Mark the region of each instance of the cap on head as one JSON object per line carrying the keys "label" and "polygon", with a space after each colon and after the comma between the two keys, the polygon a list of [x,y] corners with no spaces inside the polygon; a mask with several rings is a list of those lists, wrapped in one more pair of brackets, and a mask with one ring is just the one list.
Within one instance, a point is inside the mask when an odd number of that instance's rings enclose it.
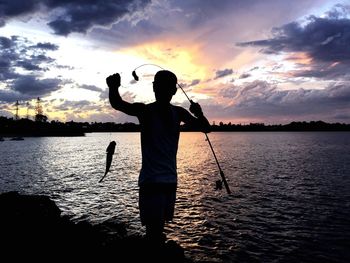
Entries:
{"label": "cap on head", "polygon": [[154,77],[154,83],[155,83],[163,85],[175,85],[176,87],[177,82],[177,78],[175,74],[170,71],[166,70],[161,70],[157,72]]}

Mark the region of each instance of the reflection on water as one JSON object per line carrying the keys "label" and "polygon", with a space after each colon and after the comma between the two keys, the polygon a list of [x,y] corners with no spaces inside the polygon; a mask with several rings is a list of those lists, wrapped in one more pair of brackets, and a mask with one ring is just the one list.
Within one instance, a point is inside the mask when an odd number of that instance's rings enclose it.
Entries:
{"label": "reflection on water", "polygon": [[[193,259],[211,262],[286,262],[347,262],[350,256],[346,245],[350,237],[350,162],[350,133],[212,133],[210,137],[233,194],[229,197],[225,191],[215,191],[215,181],[220,178],[215,161],[202,133],[181,133],[178,157],[179,188],[174,222],[167,227],[168,236],[184,246]],[[141,165],[139,133],[95,134],[84,137],[46,138],[27,138],[23,141],[10,141],[0,142],[0,192],[15,190],[27,193],[44,194],[51,196],[65,213],[73,216],[76,220],[87,219],[93,222],[100,222],[110,218],[127,223],[130,232],[144,232],[139,221],[137,177]],[[110,172],[102,183],[98,183],[105,170],[105,149],[111,139],[117,141],[116,151]]]}

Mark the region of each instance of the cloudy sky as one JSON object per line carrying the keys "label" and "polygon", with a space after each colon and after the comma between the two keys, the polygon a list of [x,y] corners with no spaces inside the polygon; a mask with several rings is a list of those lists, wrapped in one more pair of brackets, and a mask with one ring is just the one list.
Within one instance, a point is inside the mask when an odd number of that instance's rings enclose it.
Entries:
{"label": "cloudy sky", "polygon": [[[124,122],[137,120],[111,109],[108,100],[108,91],[104,79],[112,73],[119,72],[122,78],[121,92],[126,100],[150,103],[154,98],[151,85],[153,76],[160,67],[171,70],[177,75],[180,83],[192,99],[199,102],[210,121],[240,123],[258,122],[277,123],[318,120],[350,123],[350,0],[296,0],[292,1],[272,0],[56,0],[0,0],[0,115],[13,117],[16,100],[20,102],[20,114],[25,117],[29,101],[29,114],[34,115],[35,98],[41,97],[45,115],[51,120],[73,121],[107,121]],[[173,99],[173,103],[188,108],[189,104],[180,89]],[[133,81],[131,73],[136,67],[140,82]],[[155,64],[140,67],[144,64]]]}

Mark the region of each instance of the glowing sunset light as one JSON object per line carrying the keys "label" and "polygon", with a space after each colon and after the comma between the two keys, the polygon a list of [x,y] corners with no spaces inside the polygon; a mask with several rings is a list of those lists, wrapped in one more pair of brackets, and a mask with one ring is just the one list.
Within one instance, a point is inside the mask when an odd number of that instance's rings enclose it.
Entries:
{"label": "glowing sunset light", "polygon": [[[116,72],[121,73],[121,94],[127,101],[148,103],[154,100],[152,85],[153,76],[159,69],[155,67],[143,67],[138,70],[141,80],[136,84],[131,75],[132,70],[143,64],[156,64],[174,72],[186,91],[192,99],[201,103],[209,120],[218,122],[222,120],[232,121],[249,119],[267,123],[300,120],[321,120],[333,122],[350,122],[349,106],[345,104],[349,88],[348,72],[350,57],[348,46],[344,44],[350,42],[348,31],[350,27],[350,8],[345,0],[296,0],[292,5],[284,1],[186,1],[122,1],[117,9],[110,9],[104,1],[81,2],[72,0],[55,2],[54,6],[45,1],[34,1],[21,8],[11,5],[9,0],[4,2],[0,14],[0,116],[14,117],[13,105],[17,100],[23,102],[34,100],[38,97],[47,102],[44,106],[49,120],[112,121],[119,122],[135,120],[112,110],[108,100],[108,92],[105,80],[107,76]],[[179,91],[174,97],[173,102],[181,104],[187,100]],[[91,13],[91,4],[98,7],[95,14]],[[304,101],[303,92],[308,94],[308,101]],[[311,104],[318,112],[310,112]],[[80,16],[74,15],[76,10],[80,12]]]}
{"label": "glowing sunset light", "polygon": [[141,58],[146,61],[150,63],[156,64],[164,68],[174,71],[180,78],[192,80],[193,79],[203,79],[207,77],[209,73],[208,66],[201,62],[200,58],[203,56],[200,52],[200,48],[194,45],[190,46],[181,46],[183,45],[176,46],[176,44],[167,41],[161,42],[147,43],[124,50],[121,50],[121,53],[125,54],[129,54],[133,56]]}

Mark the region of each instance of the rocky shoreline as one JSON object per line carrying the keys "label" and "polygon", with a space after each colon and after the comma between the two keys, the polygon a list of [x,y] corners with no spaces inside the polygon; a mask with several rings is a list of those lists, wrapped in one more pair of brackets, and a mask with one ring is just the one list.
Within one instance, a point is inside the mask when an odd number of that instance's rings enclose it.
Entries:
{"label": "rocky shoreline", "polygon": [[173,241],[168,241],[163,247],[151,247],[142,236],[129,236],[125,227],[121,225],[114,228],[113,234],[105,230],[107,226],[103,224],[97,225],[93,225],[87,222],[81,222],[75,223],[66,216],[62,216],[60,210],[55,203],[49,197],[41,195],[23,195],[16,192],[7,192],[0,195],[0,207],[1,211],[0,222],[0,246],[3,253],[3,259],[6,255],[12,261],[18,259],[30,259],[50,261],[55,260],[68,260],[75,259],[84,260],[99,259],[99,261],[132,262],[193,262],[185,257],[183,248]]}

